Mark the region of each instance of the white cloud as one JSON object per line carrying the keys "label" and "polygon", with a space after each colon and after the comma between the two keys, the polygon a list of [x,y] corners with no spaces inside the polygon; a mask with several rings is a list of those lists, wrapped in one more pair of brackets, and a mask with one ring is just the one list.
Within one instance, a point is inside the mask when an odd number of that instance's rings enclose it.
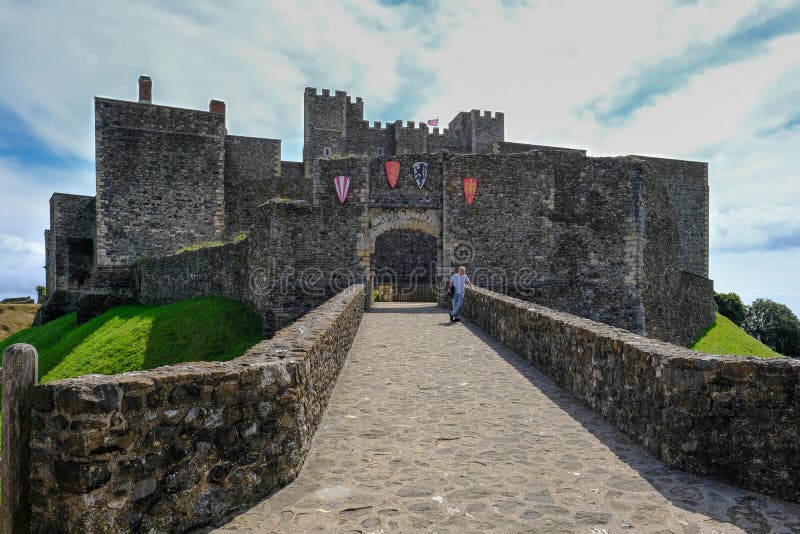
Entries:
{"label": "white cloud", "polygon": [[44,284],[44,245],[43,240],[35,242],[23,240],[16,236],[5,234],[0,234],[0,282],[0,299],[9,297],[30,296],[35,296],[35,286]]}

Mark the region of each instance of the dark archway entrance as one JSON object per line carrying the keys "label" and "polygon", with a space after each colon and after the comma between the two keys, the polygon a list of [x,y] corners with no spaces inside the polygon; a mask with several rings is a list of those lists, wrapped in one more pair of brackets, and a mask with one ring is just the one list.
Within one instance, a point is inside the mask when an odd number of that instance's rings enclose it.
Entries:
{"label": "dark archway entrance", "polygon": [[413,230],[392,230],[379,235],[375,241],[375,250],[371,257],[374,276],[374,284],[373,289],[379,291],[380,300],[428,302],[437,301],[435,289],[437,258],[437,239],[433,235]]}

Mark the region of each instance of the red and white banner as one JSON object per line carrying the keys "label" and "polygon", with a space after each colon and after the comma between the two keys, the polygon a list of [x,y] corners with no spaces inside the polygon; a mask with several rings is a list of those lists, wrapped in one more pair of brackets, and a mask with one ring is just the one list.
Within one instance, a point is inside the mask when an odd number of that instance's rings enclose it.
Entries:
{"label": "red and white banner", "polygon": [[337,196],[340,204],[344,204],[348,196],[350,183],[350,177],[348,176],[339,175],[334,178],[334,182]]}
{"label": "red and white banner", "polygon": [[435,119],[430,119],[427,121],[427,125],[429,126],[438,127],[439,123],[438,125],[439,119],[437,118]]}

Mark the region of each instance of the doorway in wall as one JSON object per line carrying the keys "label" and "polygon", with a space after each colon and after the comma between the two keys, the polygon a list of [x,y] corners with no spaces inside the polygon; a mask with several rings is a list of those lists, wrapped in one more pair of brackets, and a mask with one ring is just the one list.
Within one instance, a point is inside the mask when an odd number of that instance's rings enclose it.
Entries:
{"label": "doorway in wall", "polygon": [[376,237],[375,250],[371,257],[374,275],[373,290],[378,290],[380,301],[436,302],[436,291],[437,239],[432,235],[414,230],[390,230]]}

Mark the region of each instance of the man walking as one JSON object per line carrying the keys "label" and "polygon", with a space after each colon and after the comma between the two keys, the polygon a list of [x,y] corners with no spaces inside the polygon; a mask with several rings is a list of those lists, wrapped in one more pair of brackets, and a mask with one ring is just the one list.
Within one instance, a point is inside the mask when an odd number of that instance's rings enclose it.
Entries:
{"label": "man walking", "polygon": [[464,266],[460,266],[457,274],[453,274],[448,285],[448,292],[450,292],[452,287],[454,291],[452,294],[452,311],[449,313],[451,322],[456,322],[460,321],[460,309],[463,303],[465,288],[468,284],[470,288],[474,287],[468,277]]}

